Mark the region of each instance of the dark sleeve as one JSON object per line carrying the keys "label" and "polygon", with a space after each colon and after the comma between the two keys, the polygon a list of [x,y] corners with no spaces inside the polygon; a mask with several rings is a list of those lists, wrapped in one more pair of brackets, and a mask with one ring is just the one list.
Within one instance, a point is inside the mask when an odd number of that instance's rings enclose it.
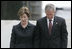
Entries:
{"label": "dark sleeve", "polygon": [[11,36],[10,43],[10,48],[14,48],[15,46],[15,42],[16,38],[15,29],[13,25]]}
{"label": "dark sleeve", "polygon": [[68,34],[66,26],[66,24],[65,20],[62,21],[61,32],[61,48],[67,48],[67,44],[68,38]]}
{"label": "dark sleeve", "polygon": [[35,48],[39,48],[40,44],[40,35],[39,26],[38,21],[34,30],[33,38],[34,40],[34,46],[33,47]]}

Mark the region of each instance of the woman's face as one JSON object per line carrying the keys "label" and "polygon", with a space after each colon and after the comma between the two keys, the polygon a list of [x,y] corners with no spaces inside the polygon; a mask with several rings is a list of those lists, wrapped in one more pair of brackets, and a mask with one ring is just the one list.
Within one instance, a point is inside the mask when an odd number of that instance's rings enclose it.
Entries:
{"label": "woman's face", "polygon": [[22,14],[24,15],[20,16],[21,24],[24,25],[27,23],[28,23],[28,16],[26,14]]}

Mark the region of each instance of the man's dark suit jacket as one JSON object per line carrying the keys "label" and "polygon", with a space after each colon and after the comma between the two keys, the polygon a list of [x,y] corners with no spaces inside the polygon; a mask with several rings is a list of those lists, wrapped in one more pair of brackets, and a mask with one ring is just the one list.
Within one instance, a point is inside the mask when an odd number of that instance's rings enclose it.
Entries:
{"label": "man's dark suit jacket", "polygon": [[20,23],[17,25],[13,26],[11,37],[10,46],[10,48],[32,48],[32,44],[33,45],[32,43],[32,39],[33,35],[32,37],[34,29],[35,26],[29,23],[28,24],[26,28],[24,29],[21,25],[21,23]]}
{"label": "man's dark suit jacket", "polygon": [[47,17],[45,17],[43,18],[38,20],[37,23],[34,35],[34,48],[67,48],[67,40],[68,32],[67,32],[65,20],[63,18],[55,16],[54,19],[52,29],[51,35],[49,35],[49,32],[47,22]]}

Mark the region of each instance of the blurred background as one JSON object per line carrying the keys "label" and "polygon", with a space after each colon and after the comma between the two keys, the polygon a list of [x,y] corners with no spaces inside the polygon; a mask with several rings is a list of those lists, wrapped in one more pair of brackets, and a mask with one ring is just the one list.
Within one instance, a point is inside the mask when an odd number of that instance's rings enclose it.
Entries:
{"label": "blurred background", "polygon": [[10,39],[13,25],[15,25],[19,23],[20,21],[19,20],[19,16],[18,18],[17,13],[20,7],[21,8],[23,6],[27,6],[29,9],[31,14],[31,18],[30,16],[29,20],[32,24],[36,25],[36,20],[37,20],[45,16],[45,5],[50,3],[54,4],[57,8],[55,9],[57,10],[56,13],[57,16],[62,17],[66,20],[66,22],[68,33],[68,46],[66,47],[71,48],[71,1],[1,1],[1,48],[9,48],[10,44]]}

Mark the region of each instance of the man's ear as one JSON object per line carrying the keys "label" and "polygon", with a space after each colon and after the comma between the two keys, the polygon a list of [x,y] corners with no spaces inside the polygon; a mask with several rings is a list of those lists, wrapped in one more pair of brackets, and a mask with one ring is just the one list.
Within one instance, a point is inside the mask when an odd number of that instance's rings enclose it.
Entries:
{"label": "man's ear", "polygon": [[53,12],[56,13],[56,11]]}
{"label": "man's ear", "polygon": [[45,12],[46,14],[46,11]]}
{"label": "man's ear", "polygon": [[54,15],[56,15],[56,11],[54,11]]}

